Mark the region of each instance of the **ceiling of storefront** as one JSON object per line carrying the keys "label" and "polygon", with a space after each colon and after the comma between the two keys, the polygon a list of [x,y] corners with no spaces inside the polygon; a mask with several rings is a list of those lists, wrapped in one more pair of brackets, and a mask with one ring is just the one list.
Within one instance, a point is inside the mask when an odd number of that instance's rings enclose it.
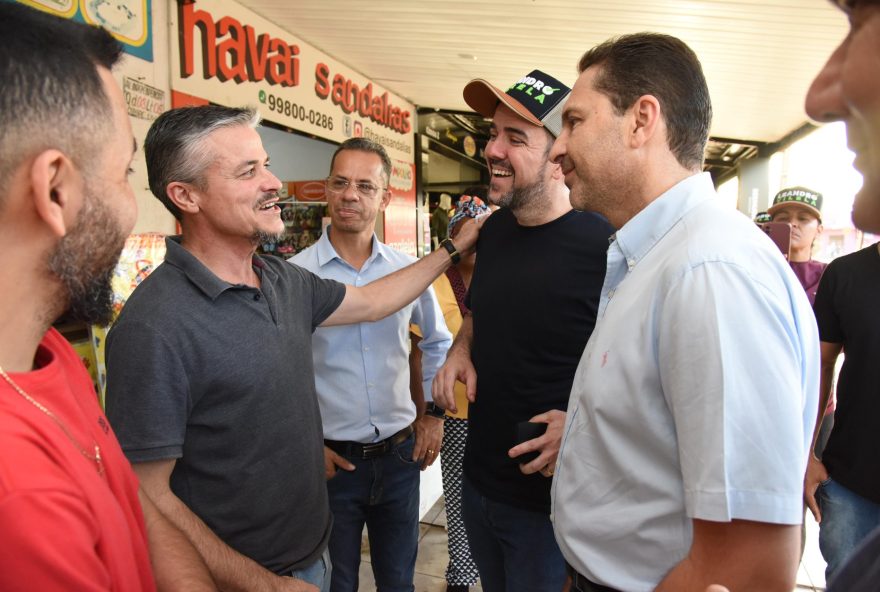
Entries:
{"label": "ceiling of storefront", "polygon": [[574,82],[578,57],[588,48],[614,35],[647,30],[673,34],[685,40],[700,57],[708,80],[715,114],[711,135],[720,139],[706,155],[721,166],[765,144],[779,142],[807,123],[802,101],[812,77],[848,29],[844,16],[826,0],[373,0],[240,0],[243,5],[421,107],[467,111],[460,91],[471,78],[482,77],[504,88],[533,69],[539,68],[570,84]]}

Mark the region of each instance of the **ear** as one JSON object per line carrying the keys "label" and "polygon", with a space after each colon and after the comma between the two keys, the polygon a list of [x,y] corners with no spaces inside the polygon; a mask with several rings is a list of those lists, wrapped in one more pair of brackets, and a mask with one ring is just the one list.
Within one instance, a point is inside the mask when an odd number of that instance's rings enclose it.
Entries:
{"label": "ear", "polygon": [[564,176],[562,172],[562,168],[560,163],[555,161],[548,161],[548,165],[550,169],[551,177],[554,180],[564,180]]}
{"label": "ear", "polygon": [[166,194],[171,201],[183,212],[191,214],[197,213],[200,209],[199,200],[199,195],[195,187],[187,183],[174,181],[168,184],[166,188]]}
{"label": "ear", "polygon": [[56,149],[49,149],[37,155],[31,163],[29,173],[32,196],[36,212],[53,234],[60,238],[66,235],[68,229],[76,219],[83,201],[83,180],[72,161],[62,152]]}
{"label": "ear", "polygon": [[392,195],[392,191],[389,189],[383,192],[383,196],[380,202],[379,207],[379,211],[384,211],[390,202]]}
{"label": "ear", "polygon": [[661,111],[659,101],[652,95],[643,95],[636,100],[630,110],[632,118],[632,126],[630,136],[630,143],[633,148],[638,148],[644,146],[658,133],[661,120]]}

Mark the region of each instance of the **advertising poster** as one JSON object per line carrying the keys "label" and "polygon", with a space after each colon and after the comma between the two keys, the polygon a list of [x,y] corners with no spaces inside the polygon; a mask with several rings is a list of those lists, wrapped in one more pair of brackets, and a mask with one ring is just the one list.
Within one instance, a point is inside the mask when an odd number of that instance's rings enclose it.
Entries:
{"label": "advertising poster", "polygon": [[106,29],[123,44],[123,49],[130,54],[150,62],[153,62],[151,11],[151,0],[17,0],[22,3],[57,16],[93,25],[98,25]]}
{"label": "advertising poster", "polygon": [[384,242],[391,247],[415,257],[417,256],[417,223],[415,172],[415,168],[413,163],[392,160],[392,172],[390,186],[392,197],[385,211],[384,222]]}
{"label": "advertising poster", "polygon": [[[137,286],[157,267],[164,261],[166,249],[164,235],[156,233],[133,234],[127,238],[118,263],[114,271],[111,283],[113,290],[113,322],[117,318],[127,300]],[[103,408],[106,386],[105,343],[109,328],[93,325],[90,329],[95,369],[100,403]]]}
{"label": "advertising poster", "polygon": [[414,129],[416,113],[413,105],[284,30],[231,0],[200,0],[194,3],[169,0],[172,90],[227,106],[257,106],[264,118],[280,125],[336,142],[352,137],[366,137],[383,145],[391,157],[406,162],[414,162]]}

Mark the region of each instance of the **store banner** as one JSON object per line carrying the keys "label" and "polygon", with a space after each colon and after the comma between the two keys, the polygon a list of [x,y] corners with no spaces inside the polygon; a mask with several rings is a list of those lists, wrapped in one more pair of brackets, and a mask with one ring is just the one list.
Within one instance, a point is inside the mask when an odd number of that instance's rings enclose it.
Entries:
{"label": "store banner", "polygon": [[413,105],[232,0],[200,0],[194,3],[169,0],[173,90],[227,106],[257,105],[264,118],[284,126],[336,142],[361,135],[383,145],[391,157],[410,163],[414,162],[414,130],[416,115]]}
{"label": "store banner", "polygon": [[18,0],[19,2],[60,17],[86,23],[90,25],[98,25],[108,30],[123,46],[125,52],[150,62],[153,61],[151,11],[151,0]]}
{"label": "store banner", "polygon": [[417,236],[416,232],[417,224],[415,173],[414,163],[397,160],[392,160],[392,173],[390,183],[391,199],[384,213],[384,242],[391,247],[415,257],[417,256]]}

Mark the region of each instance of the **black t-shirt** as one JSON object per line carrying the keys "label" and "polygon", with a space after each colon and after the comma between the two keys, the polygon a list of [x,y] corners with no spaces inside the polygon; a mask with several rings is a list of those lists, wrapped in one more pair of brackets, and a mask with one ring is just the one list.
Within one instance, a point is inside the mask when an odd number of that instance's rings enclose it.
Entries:
{"label": "black t-shirt", "polygon": [[880,253],[876,244],[859,251],[836,259],[828,265],[820,282],[814,305],[821,341],[843,344],[845,357],[838,380],[835,422],[822,459],[832,478],[858,494],[876,503],[880,503],[880,473],[877,469],[877,460],[880,456],[880,305]]}
{"label": "black t-shirt", "polygon": [[541,474],[523,475],[516,460],[508,457],[507,452],[515,443],[515,424],[552,409],[565,410],[578,363],[595,324],[599,298],[604,279],[608,239],[614,230],[597,214],[572,211],[547,224],[533,227],[520,226],[510,210],[502,209],[491,215],[480,232],[476,264],[469,295],[474,324],[473,359],[478,379],[476,402],[469,407],[469,430],[464,465],[465,474],[483,496],[521,508],[550,513],[550,480]]}

